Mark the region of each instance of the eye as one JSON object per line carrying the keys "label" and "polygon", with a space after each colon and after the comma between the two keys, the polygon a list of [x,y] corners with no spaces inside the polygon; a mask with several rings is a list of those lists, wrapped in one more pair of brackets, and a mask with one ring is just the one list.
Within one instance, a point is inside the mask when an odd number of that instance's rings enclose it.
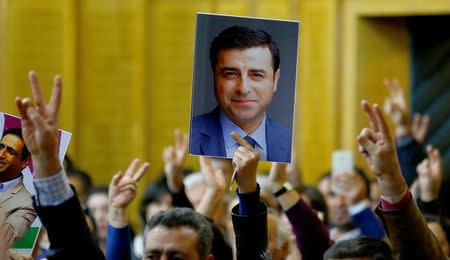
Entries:
{"label": "eye", "polygon": [[227,79],[232,79],[238,77],[238,73],[236,71],[230,70],[226,70],[224,71],[223,72],[223,76]]}
{"label": "eye", "polygon": [[263,73],[256,72],[252,72],[254,73],[250,73],[252,74],[250,75],[252,79],[257,81],[259,80],[263,80],[265,76]]}
{"label": "eye", "polygon": [[7,151],[11,156],[16,156],[17,154],[15,150],[9,147],[8,146]]}
{"label": "eye", "polygon": [[4,144],[0,144],[0,150],[3,150],[5,146]]}

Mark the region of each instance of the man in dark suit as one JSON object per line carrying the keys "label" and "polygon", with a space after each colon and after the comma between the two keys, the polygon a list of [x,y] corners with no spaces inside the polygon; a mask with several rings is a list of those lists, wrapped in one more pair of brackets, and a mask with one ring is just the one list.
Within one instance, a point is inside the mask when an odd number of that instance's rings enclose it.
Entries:
{"label": "man in dark suit", "polygon": [[229,134],[233,131],[242,136],[257,149],[260,154],[261,160],[284,162],[290,162],[291,158],[292,131],[269,118],[265,112],[272,100],[273,95],[277,90],[277,86],[280,75],[279,65],[280,61],[279,49],[269,34],[261,30],[238,26],[234,26],[224,30],[213,40],[210,50],[210,58],[214,76],[214,90],[218,106],[210,113],[194,116],[191,127],[191,138],[190,153],[198,155],[205,155],[231,158],[239,145]]}

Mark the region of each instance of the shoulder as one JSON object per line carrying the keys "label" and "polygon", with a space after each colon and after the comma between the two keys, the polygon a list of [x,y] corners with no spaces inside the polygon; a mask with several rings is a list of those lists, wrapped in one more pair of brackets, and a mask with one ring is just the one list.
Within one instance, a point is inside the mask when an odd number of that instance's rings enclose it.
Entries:
{"label": "shoulder", "polygon": [[275,136],[278,138],[288,138],[290,141],[292,134],[292,129],[284,126],[268,117],[266,119],[267,128],[267,132],[270,133],[271,136]]}

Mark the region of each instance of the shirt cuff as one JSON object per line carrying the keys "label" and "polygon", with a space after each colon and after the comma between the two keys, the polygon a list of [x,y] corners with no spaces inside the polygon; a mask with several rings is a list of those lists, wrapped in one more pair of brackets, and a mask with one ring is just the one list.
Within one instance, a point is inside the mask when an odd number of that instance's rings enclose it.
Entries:
{"label": "shirt cuff", "polygon": [[382,210],[387,211],[396,211],[401,209],[406,205],[409,203],[412,198],[411,192],[409,190],[403,197],[401,200],[393,204],[389,203],[389,202],[382,199],[381,200],[381,206]]}
{"label": "shirt cuff", "polygon": [[351,216],[357,215],[359,213],[368,208],[370,208],[370,201],[366,199],[348,207],[348,211]]}
{"label": "shirt cuff", "polygon": [[36,201],[39,206],[55,206],[61,204],[69,199],[75,195],[71,188],[67,177],[64,169],[61,167],[61,171],[57,174],[53,176],[45,178],[37,179],[33,179],[34,186],[36,190]]}
{"label": "shirt cuff", "polygon": [[257,185],[257,189],[255,192],[247,193],[239,193],[239,189],[236,190],[239,200],[239,214],[242,215],[246,216],[256,214],[258,211],[258,207],[260,199],[260,187],[258,183]]}

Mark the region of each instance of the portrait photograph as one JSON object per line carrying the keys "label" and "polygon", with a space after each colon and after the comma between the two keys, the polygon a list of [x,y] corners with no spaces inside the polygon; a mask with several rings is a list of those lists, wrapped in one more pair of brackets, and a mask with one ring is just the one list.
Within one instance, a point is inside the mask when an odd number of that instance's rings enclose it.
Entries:
{"label": "portrait photograph", "polygon": [[[32,205],[31,196],[35,195],[35,189],[33,183],[33,166],[30,153],[25,144],[22,134],[21,123],[21,119],[15,116],[4,113],[0,113],[0,205],[0,221],[10,222],[20,226],[16,227],[16,233],[20,234],[20,239],[16,240],[13,247],[15,251],[27,255],[31,255],[40,231],[41,223],[34,210]],[[62,130],[58,130],[58,138],[59,160],[63,161],[71,137],[71,133]],[[8,223],[0,223],[1,226]]]}
{"label": "portrait photograph", "polygon": [[295,99],[300,23],[295,21],[196,13],[195,45],[189,147],[190,154],[224,158],[231,158],[240,145],[230,136],[231,132],[235,132],[243,138],[259,152],[261,161],[291,163]]}

